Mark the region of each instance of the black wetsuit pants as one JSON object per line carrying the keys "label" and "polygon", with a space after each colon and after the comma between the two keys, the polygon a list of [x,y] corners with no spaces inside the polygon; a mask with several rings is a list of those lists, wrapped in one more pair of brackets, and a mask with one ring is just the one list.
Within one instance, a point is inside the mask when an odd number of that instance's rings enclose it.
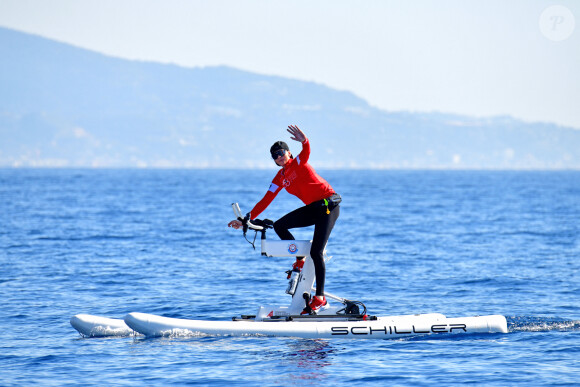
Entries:
{"label": "black wetsuit pants", "polygon": [[274,229],[279,237],[283,240],[293,240],[295,239],[288,229],[305,227],[315,225],[314,232],[310,254],[314,264],[315,269],[316,289],[316,296],[324,296],[325,272],[325,265],[323,253],[328,240],[340,212],[340,208],[338,204],[329,204],[328,209],[331,213],[327,215],[327,205],[321,200],[299,208],[285,215],[274,223]]}

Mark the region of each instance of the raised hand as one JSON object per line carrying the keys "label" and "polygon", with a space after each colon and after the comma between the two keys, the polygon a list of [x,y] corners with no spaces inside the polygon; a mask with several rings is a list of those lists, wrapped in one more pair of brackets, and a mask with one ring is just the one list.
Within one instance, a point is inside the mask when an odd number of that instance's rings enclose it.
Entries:
{"label": "raised hand", "polygon": [[287,130],[291,135],[291,139],[299,142],[302,143],[306,140],[306,135],[295,125],[289,125]]}

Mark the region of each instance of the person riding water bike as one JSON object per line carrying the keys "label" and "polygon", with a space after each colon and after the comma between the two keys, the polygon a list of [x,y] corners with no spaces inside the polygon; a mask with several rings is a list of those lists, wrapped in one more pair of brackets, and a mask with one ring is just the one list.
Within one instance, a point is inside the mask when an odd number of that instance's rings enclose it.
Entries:
{"label": "person riding water bike", "polygon": [[[310,154],[310,142],[304,133],[296,125],[290,125],[287,130],[291,135],[291,139],[300,142],[303,149],[295,159],[284,141],[278,141],[273,144],[270,150],[271,155],[277,165],[281,167],[263,198],[258,202],[250,212],[248,218],[252,220],[265,210],[283,188],[303,201],[305,205],[285,215],[274,223],[274,229],[279,237],[283,240],[295,240],[289,229],[305,227],[315,225],[310,254],[314,264],[316,284],[316,292],[309,305],[301,314],[314,313],[327,306],[327,302],[324,296],[325,272],[325,265],[323,253],[328,240],[340,212],[339,204],[341,199],[328,182],[318,175],[314,169],[308,162]],[[304,264],[304,257],[298,257],[292,268],[300,271]],[[236,229],[244,226],[240,220],[233,220],[227,225]]]}

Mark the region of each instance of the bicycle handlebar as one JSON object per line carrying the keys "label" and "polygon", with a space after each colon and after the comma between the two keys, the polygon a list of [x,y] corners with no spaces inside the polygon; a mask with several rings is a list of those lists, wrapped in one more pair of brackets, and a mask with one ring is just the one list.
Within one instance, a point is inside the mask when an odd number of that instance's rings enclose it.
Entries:
{"label": "bicycle handlebar", "polygon": [[257,231],[263,231],[269,228],[273,228],[273,223],[271,220],[267,219],[262,220],[258,219],[250,220],[249,213],[244,217],[238,203],[232,203],[232,207],[234,214],[241,223],[242,221],[244,233],[244,236],[248,228]]}
{"label": "bicycle handlebar", "polygon": [[237,219],[242,218],[242,213],[238,203],[232,203],[232,207],[235,215]]}

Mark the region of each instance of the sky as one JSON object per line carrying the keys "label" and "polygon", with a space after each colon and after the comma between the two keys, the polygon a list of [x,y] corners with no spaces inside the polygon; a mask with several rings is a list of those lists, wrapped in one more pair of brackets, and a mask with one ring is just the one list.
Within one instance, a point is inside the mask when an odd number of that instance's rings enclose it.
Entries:
{"label": "sky", "polygon": [[373,106],[388,111],[439,112],[484,117],[508,115],[529,122],[549,122],[580,129],[580,1],[516,0],[308,0],[49,0],[0,0],[0,26],[38,35],[121,58],[169,63],[190,67],[224,65],[261,74],[274,75],[319,83],[340,90],[351,91]]}

